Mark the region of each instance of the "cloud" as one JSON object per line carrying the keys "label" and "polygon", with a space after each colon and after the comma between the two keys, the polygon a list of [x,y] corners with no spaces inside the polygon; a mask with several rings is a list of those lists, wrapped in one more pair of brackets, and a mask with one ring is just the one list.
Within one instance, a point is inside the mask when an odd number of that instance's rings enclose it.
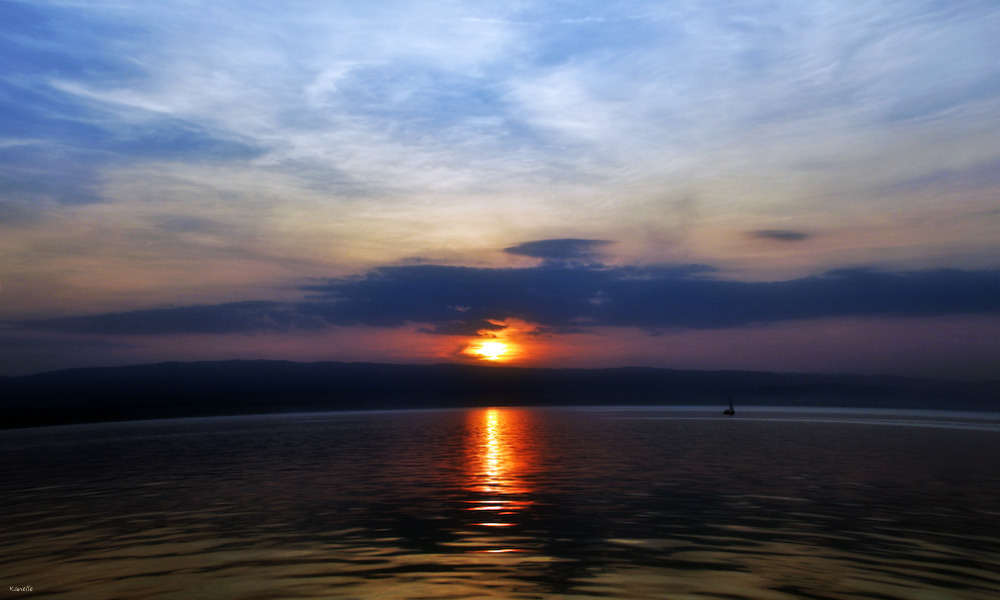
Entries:
{"label": "cloud", "polygon": [[28,322],[22,327],[81,333],[124,335],[251,333],[269,331],[313,330],[335,326],[401,327],[410,324],[429,324],[424,333],[470,335],[482,329],[500,330],[505,319],[518,319],[554,331],[564,328],[630,327],[644,329],[711,329],[834,317],[923,317],[1000,311],[1000,270],[979,271],[935,270],[893,273],[858,268],[834,270],[820,275],[775,282],[746,282],[710,278],[711,269],[701,265],[593,267],[545,264],[532,268],[491,269],[430,265],[383,267],[362,277],[337,278],[302,288],[313,295],[298,302],[248,302],[139,311]]}
{"label": "cloud", "polygon": [[[508,254],[556,262],[599,262],[600,240],[541,240],[565,234],[622,240],[615,252],[646,262],[691,261],[777,277],[863,260],[876,264],[994,266],[1000,213],[996,212],[1000,63],[993,58],[1000,9],[991,2],[697,3],[494,3],[393,0],[377,3],[294,1],[286,6],[263,2],[76,2],[41,0],[0,3],[0,219],[21,228],[0,242],[5,258],[32,285],[31,314],[63,314],[77,306],[151,297],[176,305],[234,297],[219,281],[246,278],[263,290],[305,275],[359,272],[416,255],[451,264],[502,265],[493,249],[510,240],[540,240],[508,249]],[[798,243],[794,258],[729,240],[734,223],[766,240],[794,242],[796,232],[763,229],[777,223],[812,223],[830,233],[829,244]],[[946,205],[953,226],[926,236],[927,208]],[[664,198],[688,194],[699,199],[697,211],[681,211]],[[74,252],[40,253],[35,248],[71,238]],[[958,193],[974,186],[978,194],[939,201],[938,188]]]}
{"label": "cloud", "polygon": [[[55,148],[35,142],[28,142],[21,144],[11,144],[0,148],[0,197],[5,204],[20,203],[25,209],[32,205],[39,206],[55,203],[62,205],[79,205],[99,202],[101,198],[96,190],[98,178],[94,169],[101,161],[93,151],[68,148]],[[0,116],[0,128],[4,124]]]}
{"label": "cloud", "polygon": [[126,335],[207,334],[256,333],[270,331],[312,330],[323,327],[324,323],[296,313],[293,305],[273,302],[248,301],[207,306],[203,305],[161,309],[154,309],[80,317],[73,317],[24,323],[29,327],[72,333],[96,333],[108,335]]}
{"label": "cloud", "polygon": [[785,242],[794,242],[806,240],[812,236],[805,232],[790,230],[758,230],[750,233],[751,237],[759,239],[771,240]]}
{"label": "cloud", "polygon": [[480,335],[484,332],[498,332],[508,328],[504,324],[484,319],[474,319],[472,320],[456,320],[440,324],[430,328],[418,328],[417,331],[421,333],[440,335],[475,336]]}
{"label": "cloud", "polygon": [[563,239],[550,239],[527,242],[503,249],[505,253],[544,259],[548,261],[580,261],[594,259],[598,254],[598,249],[614,242],[606,240],[578,239],[574,238],[565,238]]}

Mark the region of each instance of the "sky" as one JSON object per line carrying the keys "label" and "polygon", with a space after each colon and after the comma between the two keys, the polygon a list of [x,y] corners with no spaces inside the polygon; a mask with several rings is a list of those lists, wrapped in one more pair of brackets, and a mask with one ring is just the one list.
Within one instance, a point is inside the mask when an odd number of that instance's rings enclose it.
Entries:
{"label": "sky", "polygon": [[957,379],[1000,378],[1000,7],[994,0],[550,2],[231,0],[0,0],[0,376],[64,368],[181,360],[265,359],[487,364],[542,367],[655,367],[910,375]]}

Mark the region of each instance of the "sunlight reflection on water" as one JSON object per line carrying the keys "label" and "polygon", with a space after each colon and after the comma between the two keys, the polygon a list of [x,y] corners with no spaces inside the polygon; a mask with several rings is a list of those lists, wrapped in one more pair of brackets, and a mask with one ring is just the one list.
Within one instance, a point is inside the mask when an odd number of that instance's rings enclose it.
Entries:
{"label": "sunlight reflection on water", "polygon": [[1,585],[32,585],[34,598],[738,598],[769,600],[794,598],[995,599],[1000,589],[1000,439],[993,420],[947,416],[935,427],[934,415],[797,415],[745,410],[732,419],[696,410],[478,410],[273,416],[113,424],[0,432]]}

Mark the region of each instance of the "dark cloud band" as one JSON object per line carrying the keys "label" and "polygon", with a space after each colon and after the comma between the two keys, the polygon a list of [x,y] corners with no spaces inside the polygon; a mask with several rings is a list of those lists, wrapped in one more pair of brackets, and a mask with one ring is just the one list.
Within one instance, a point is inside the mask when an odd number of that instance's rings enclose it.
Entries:
{"label": "dark cloud band", "polygon": [[810,234],[804,232],[792,230],[759,230],[750,233],[751,237],[761,239],[788,242],[802,241],[811,238]]}
{"label": "dark cloud band", "polygon": [[550,239],[527,242],[511,247],[505,248],[504,252],[511,254],[540,258],[550,261],[576,261],[589,260],[598,256],[600,248],[613,242],[606,240],[601,240],[569,238]]}
{"label": "dark cloud band", "polygon": [[555,330],[584,327],[616,327],[709,329],[824,317],[927,316],[1000,311],[1000,270],[977,271],[937,270],[892,273],[863,269],[841,269],[814,276],[780,282],[748,282],[714,279],[710,268],[698,265],[642,267],[587,267],[550,264],[532,268],[486,269],[432,265],[385,267],[359,278],[333,279],[303,288],[312,295],[299,303],[249,302],[117,313],[22,323],[24,327],[99,334],[142,335],[189,333],[213,334],[272,331],[312,330],[333,326],[366,326],[397,327],[412,323],[430,324],[423,332],[442,334],[469,334],[491,326],[489,322],[515,317]]}

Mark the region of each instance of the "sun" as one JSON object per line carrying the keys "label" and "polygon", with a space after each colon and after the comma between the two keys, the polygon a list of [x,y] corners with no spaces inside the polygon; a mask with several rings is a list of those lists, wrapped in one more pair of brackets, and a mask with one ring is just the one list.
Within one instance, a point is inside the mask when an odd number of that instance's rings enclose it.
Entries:
{"label": "sun", "polygon": [[492,341],[482,343],[479,347],[474,350],[476,354],[488,360],[497,360],[507,352],[507,346],[500,342]]}
{"label": "sun", "polygon": [[466,360],[470,359],[500,365],[510,363],[518,363],[531,358],[530,346],[526,345],[524,341],[536,339],[525,337],[535,331],[535,325],[516,319],[506,319],[502,320],[487,320],[491,327],[485,327],[475,332],[475,336],[461,340],[461,346],[455,349],[450,356]]}

